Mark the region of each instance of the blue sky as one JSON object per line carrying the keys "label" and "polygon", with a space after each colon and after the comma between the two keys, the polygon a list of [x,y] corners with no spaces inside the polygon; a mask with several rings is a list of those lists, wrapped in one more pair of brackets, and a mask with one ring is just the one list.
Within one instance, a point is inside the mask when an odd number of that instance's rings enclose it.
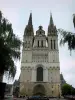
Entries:
{"label": "blue sky", "polygon": [[[45,30],[45,31],[47,35],[47,30],[49,22],[50,16],[50,12],[52,12],[53,20],[54,20],[54,24],[55,24],[57,28],[61,28],[69,31],[74,32],[74,29],[72,20],[73,16],[72,16],[75,11],[75,0],[0,0],[0,9],[5,17],[11,22],[14,30],[14,33],[20,37],[21,40],[23,37],[24,29],[26,25],[28,22],[28,20],[30,12],[32,12],[33,20],[34,33],[35,31],[36,33],[36,29],[37,30],[39,25],[42,25],[44,30]],[[59,45],[59,49],[60,65],[60,69],[62,73],[63,74],[66,81],[75,87],[75,52],[72,52],[72,54],[70,57],[70,53],[67,48],[67,45],[63,46],[65,47],[60,47]],[[17,73],[15,78],[18,79],[20,72],[20,63],[19,60],[16,64],[18,68],[17,69]]]}

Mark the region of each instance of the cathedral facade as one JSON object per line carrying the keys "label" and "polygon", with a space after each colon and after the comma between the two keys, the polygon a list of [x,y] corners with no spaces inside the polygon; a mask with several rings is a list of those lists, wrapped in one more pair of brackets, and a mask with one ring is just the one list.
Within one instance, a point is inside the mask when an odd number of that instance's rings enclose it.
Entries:
{"label": "cathedral facade", "polygon": [[60,68],[59,57],[58,40],[57,30],[55,25],[54,24],[53,19],[51,14],[50,18],[50,22],[48,26],[48,30],[47,35],[45,35],[45,31],[44,31],[42,26],[39,26],[38,30],[36,31],[36,35],[34,35],[34,33],[32,21],[32,15],[30,12],[29,20],[24,32],[23,41],[23,46],[22,55],[21,66],[20,83],[20,95],[26,95],[30,96],[35,95],[41,95],[55,97],[59,96],[61,94],[60,83]]}

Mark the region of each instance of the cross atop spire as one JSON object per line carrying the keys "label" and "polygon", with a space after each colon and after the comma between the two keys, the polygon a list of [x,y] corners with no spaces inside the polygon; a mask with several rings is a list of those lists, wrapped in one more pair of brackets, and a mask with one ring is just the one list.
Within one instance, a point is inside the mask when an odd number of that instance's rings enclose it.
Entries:
{"label": "cross atop spire", "polygon": [[28,24],[28,25],[32,25],[32,13],[30,13]]}

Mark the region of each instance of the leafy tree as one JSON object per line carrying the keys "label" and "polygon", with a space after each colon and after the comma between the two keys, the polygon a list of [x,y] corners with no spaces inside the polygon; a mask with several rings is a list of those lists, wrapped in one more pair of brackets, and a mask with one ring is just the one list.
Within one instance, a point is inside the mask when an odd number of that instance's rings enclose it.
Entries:
{"label": "leafy tree", "polygon": [[4,72],[8,71],[8,72],[11,77],[14,77],[16,72],[16,65],[14,63],[15,58],[16,59],[20,59],[20,50],[21,42],[17,36],[13,33],[12,24],[10,23],[9,22],[6,18],[4,18],[2,13],[0,10],[0,76],[3,76]]}
{"label": "leafy tree", "polygon": [[71,95],[72,91],[72,86],[68,84],[64,84],[62,87],[62,95]]}
{"label": "leafy tree", "polygon": [[[71,50],[75,50],[75,33],[69,32],[66,31],[62,29],[58,29],[58,32],[61,36],[60,45],[63,44],[67,43],[68,44],[68,48],[71,52]],[[75,13],[73,16],[73,23],[75,29]]]}
{"label": "leafy tree", "polygon": [[62,95],[75,95],[75,88],[70,85],[66,83],[62,86],[61,90],[62,88]]}

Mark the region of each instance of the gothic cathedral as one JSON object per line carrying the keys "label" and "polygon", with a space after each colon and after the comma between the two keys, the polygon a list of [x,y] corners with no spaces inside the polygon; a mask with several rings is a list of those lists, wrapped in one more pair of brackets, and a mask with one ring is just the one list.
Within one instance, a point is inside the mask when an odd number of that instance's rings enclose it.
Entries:
{"label": "gothic cathedral", "polygon": [[39,26],[38,30],[36,31],[36,35],[34,35],[34,33],[32,21],[32,13],[30,13],[28,24],[27,24],[24,32],[23,41],[23,46],[22,55],[21,66],[20,83],[20,95],[26,95],[30,96],[35,95],[39,95],[55,97],[59,96],[61,91],[60,86],[60,70],[59,55],[58,42],[58,38],[56,26],[55,26],[53,21],[52,14],[51,14],[50,18],[50,22],[48,26],[48,30],[47,35],[45,35],[45,31],[44,31],[42,26]]}

